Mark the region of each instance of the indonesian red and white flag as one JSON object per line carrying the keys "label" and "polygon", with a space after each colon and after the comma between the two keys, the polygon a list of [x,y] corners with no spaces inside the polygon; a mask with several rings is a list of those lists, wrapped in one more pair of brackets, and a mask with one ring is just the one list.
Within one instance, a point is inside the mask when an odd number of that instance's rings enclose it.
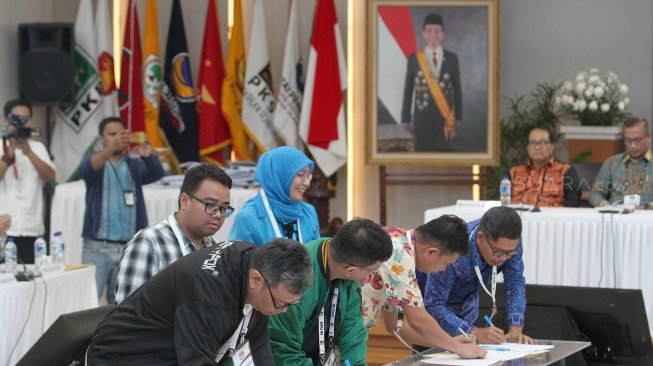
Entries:
{"label": "indonesian red and white flag", "polygon": [[308,61],[306,84],[299,126],[300,135],[307,145],[317,164],[326,176],[330,176],[346,163],[347,152],[346,139],[345,112],[343,96],[347,85],[345,57],[333,0],[319,0],[314,23]]}
{"label": "indonesian red and white flag", "polygon": [[409,121],[401,121],[402,108],[406,69],[408,57],[416,51],[416,43],[410,13],[410,8],[406,6],[396,6],[378,6],[378,51],[377,60],[382,60],[378,65],[379,69],[377,74],[379,111],[387,111],[387,114],[379,113],[379,120],[383,119],[385,123],[393,122],[397,124]]}

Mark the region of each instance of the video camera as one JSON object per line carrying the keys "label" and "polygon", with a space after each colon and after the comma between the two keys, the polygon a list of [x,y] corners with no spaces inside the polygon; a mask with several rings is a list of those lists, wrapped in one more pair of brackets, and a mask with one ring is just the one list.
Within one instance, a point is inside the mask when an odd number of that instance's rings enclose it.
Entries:
{"label": "video camera", "polygon": [[3,131],[3,139],[13,138],[17,139],[26,138],[36,138],[41,136],[41,128],[31,128],[23,127],[29,119],[29,117],[19,115],[15,115],[10,113],[7,117],[9,124],[15,128],[12,134],[7,131]]}

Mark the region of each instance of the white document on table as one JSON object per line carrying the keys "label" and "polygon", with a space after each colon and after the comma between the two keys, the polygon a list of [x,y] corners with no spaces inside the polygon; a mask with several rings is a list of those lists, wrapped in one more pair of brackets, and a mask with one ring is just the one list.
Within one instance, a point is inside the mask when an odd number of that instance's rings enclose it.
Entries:
{"label": "white document on table", "polygon": [[530,345],[511,343],[504,343],[496,345],[478,345],[488,350],[485,359],[462,359],[457,355],[453,353],[447,352],[426,355],[424,359],[419,361],[427,364],[442,365],[479,366],[489,366],[501,361],[511,360],[527,356],[536,352],[553,348],[553,345]]}

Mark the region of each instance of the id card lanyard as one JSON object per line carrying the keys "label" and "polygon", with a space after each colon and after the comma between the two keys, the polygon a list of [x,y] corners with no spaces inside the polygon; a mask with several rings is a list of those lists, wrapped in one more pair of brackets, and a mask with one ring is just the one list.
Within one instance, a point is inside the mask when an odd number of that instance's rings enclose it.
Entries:
{"label": "id card lanyard", "polygon": [[[335,336],[335,322],[337,306],[338,303],[339,289],[337,282],[333,294],[331,304],[331,309],[329,329],[328,349],[330,350],[333,345],[333,341]],[[319,341],[319,353],[320,359],[322,364],[324,364],[326,352],[325,333],[325,314],[324,307],[322,307],[319,317],[318,331]]]}
{"label": "id card lanyard", "polygon": [[[125,190],[119,177],[112,161],[108,161],[108,165],[109,164],[123,193],[125,206],[129,207],[134,206],[135,202],[135,196],[133,190]],[[134,182],[132,176],[131,178],[131,173],[127,164],[127,170],[129,177],[130,181]]]}
{"label": "id card lanyard", "polygon": [[[270,205],[263,188],[261,188],[260,191],[261,197],[265,208],[268,215],[269,220],[275,232],[276,238],[286,238],[280,233],[279,225],[273,215]],[[298,234],[298,241],[303,244],[303,241],[301,231],[300,221],[301,220],[297,219]],[[288,238],[291,239],[293,238]]]}
{"label": "id card lanyard", "polygon": [[253,308],[246,305],[243,311],[245,315],[240,324],[239,323],[240,332],[236,331],[231,338],[229,348],[229,354],[233,354],[236,349],[244,340],[244,338],[248,330],[248,326],[253,312]]}
{"label": "id card lanyard", "polygon": [[[497,271],[497,267],[492,265],[491,286],[491,290],[490,292],[484,283],[479,266],[477,263],[474,267],[475,272],[480,284],[485,292],[491,297],[492,301],[492,311],[490,317],[491,320],[495,316],[497,312],[496,301],[496,293]],[[478,231],[477,227],[470,235],[469,239],[470,243]]]}
{"label": "id card lanyard", "polygon": [[175,236],[181,249],[183,256],[185,256],[191,253],[191,251],[185,243],[183,235],[182,236],[176,220],[174,217],[174,213],[169,216],[168,220],[167,220],[172,229]]}

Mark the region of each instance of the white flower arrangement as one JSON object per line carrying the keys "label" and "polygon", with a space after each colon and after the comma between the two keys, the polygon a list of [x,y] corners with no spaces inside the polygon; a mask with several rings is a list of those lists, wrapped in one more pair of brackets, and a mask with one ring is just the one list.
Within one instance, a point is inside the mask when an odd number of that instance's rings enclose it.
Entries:
{"label": "white flower arrangement", "polygon": [[626,110],[630,101],[627,95],[629,90],[627,85],[620,82],[616,74],[609,71],[603,80],[599,75],[598,68],[591,68],[589,72],[583,71],[576,76],[575,82],[565,81],[559,89],[555,102],[556,110],[561,114],[575,117],[584,125],[592,125],[605,126],[616,125],[624,121],[629,114]]}

